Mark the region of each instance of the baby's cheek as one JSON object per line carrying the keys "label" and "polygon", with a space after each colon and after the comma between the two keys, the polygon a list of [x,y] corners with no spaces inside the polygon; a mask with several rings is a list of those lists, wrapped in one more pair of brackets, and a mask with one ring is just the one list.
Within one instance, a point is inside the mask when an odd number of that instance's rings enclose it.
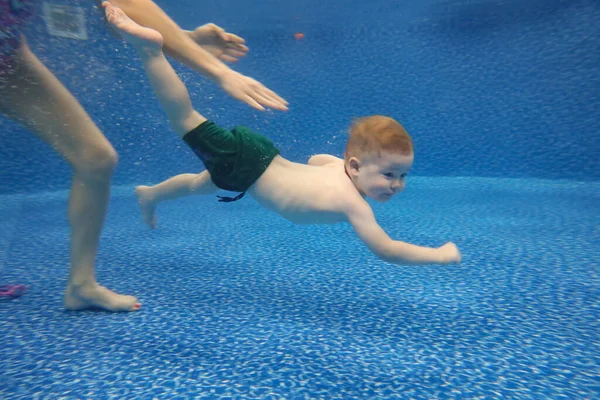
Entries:
{"label": "baby's cheek", "polygon": [[386,189],[390,187],[391,183],[389,180],[385,179],[379,179],[377,183],[378,183],[378,188],[382,189]]}

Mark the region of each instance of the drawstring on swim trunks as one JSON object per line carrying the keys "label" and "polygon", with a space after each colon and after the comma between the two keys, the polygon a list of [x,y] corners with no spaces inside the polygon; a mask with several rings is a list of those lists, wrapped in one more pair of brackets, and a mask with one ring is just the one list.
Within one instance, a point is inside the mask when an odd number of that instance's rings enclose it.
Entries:
{"label": "drawstring on swim trunks", "polygon": [[234,197],[220,196],[216,196],[220,199],[217,201],[222,202],[233,202],[238,200],[242,198],[245,194],[245,192],[243,192],[238,195]]}

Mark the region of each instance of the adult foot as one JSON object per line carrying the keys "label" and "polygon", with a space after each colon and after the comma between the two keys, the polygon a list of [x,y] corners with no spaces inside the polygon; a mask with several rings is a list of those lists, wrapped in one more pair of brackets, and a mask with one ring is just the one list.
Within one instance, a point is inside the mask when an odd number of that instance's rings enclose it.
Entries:
{"label": "adult foot", "polygon": [[65,307],[70,310],[81,310],[98,308],[110,311],[138,311],[142,306],[135,297],[116,293],[96,283],[78,286],[70,283],[66,290],[64,300]]}

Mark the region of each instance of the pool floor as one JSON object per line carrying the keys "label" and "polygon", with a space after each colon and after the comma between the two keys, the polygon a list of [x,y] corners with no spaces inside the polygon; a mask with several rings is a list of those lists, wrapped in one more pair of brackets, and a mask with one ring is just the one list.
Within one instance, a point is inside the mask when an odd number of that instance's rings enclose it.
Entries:
{"label": "pool floor", "polygon": [[132,187],[114,187],[97,265],[99,282],[115,290],[138,296],[144,305],[138,313],[70,312],[62,308],[62,295],[67,279],[69,229],[66,218],[67,192],[0,196],[0,284],[30,284],[29,293],[18,299],[0,302],[1,338],[0,399],[145,399],[160,398],[305,399],[594,399],[600,397],[600,183],[507,179],[411,177],[406,192],[386,205],[374,204],[377,219],[394,239],[436,247],[451,239],[464,252],[460,266],[400,267],[380,261],[356,238],[349,225],[296,226],[260,208],[249,196],[235,203],[218,203],[214,196],[188,198],[163,204],[158,208],[158,229],[151,231],[141,222]]}

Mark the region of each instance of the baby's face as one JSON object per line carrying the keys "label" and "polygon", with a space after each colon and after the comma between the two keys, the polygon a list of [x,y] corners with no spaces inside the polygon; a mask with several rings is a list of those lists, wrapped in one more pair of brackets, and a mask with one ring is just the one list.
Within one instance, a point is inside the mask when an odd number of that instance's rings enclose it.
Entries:
{"label": "baby's face", "polygon": [[355,182],[357,187],[361,193],[379,202],[386,202],[404,189],[406,176],[412,166],[414,159],[414,154],[408,155],[403,155],[385,152],[378,156],[370,156],[361,159],[360,164]]}

